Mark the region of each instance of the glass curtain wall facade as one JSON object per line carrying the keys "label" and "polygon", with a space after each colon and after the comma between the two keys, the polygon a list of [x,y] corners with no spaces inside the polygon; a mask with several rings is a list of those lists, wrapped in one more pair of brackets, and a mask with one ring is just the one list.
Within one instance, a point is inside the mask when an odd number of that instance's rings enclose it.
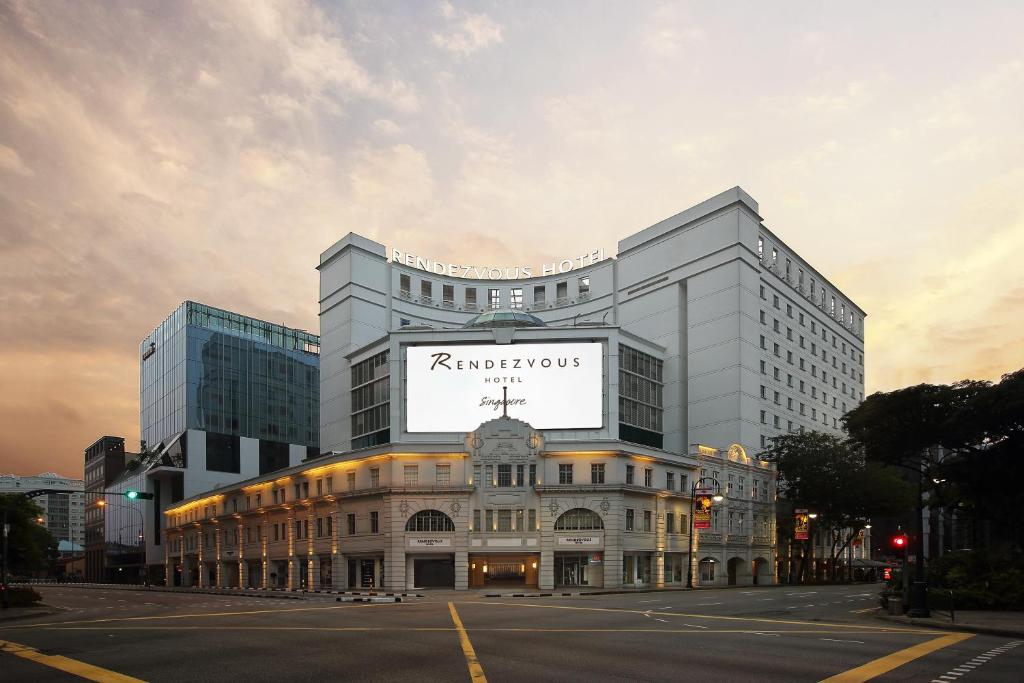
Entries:
{"label": "glass curtain wall facade", "polygon": [[662,448],[663,443],[663,361],[650,355],[624,345],[619,345],[619,426],[620,438],[626,441]]}
{"label": "glass curtain wall facade", "polygon": [[355,449],[388,443],[390,439],[390,374],[389,351],[384,351],[352,366],[352,448]]}
{"label": "glass curtain wall facade", "polygon": [[[141,436],[151,447],[186,429],[317,447],[319,443],[319,338],[315,335],[192,302],[184,302],[141,345]],[[222,456],[230,472],[234,456],[229,451]]]}

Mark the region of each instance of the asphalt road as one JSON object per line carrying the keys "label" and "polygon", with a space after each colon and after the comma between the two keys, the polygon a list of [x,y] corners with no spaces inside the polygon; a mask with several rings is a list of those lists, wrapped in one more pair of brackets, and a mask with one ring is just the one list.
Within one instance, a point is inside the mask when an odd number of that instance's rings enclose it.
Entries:
{"label": "asphalt road", "polygon": [[555,680],[562,681],[706,679],[716,681],[819,681],[847,671],[844,681],[1024,682],[1024,644],[1013,639],[912,628],[874,618],[875,588],[865,587],[778,587],[550,598],[487,598],[477,593],[427,593],[424,598],[402,603],[338,603],[326,596],[297,600],[60,587],[42,588],[45,603],[62,609],[58,614],[29,620],[0,622],[0,681],[136,680],[199,683],[209,681],[397,680],[403,681],[487,679],[493,681]]}

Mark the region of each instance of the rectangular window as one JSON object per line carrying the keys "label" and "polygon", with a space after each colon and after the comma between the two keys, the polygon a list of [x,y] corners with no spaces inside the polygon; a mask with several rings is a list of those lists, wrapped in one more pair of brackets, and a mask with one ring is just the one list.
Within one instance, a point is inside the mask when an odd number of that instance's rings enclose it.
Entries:
{"label": "rectangular window", "polygon": [[442,297],[444,305],[450,307],[454,305],[454,286],[452,285],[444,284],[442,287]]}
{"label": "rectangular window", "polygon": [[475,309],[477,305],[477,290],[474,288],[467,288],[465,291],[465,302],[467,307]]}
{"label": "rectangular window", "polygon": [[353,471],[346,473],[346,478],[348,491],[354,491],[356,488],[356,473]]}
{"label": "rectangular window", "polygon": [[650,532],[652,529],[652,512],[649,510],[644,510],[643,517],[643,530],[646,532]]}
{"label": "rectangular window", "polygon": [[489,308],[494,309],[500,308],[500,289],[492,288],[488,290],[488,304]]}
{"label": "rectangular window", "polygon": [[591,484],[605,484],[605,465],[602,463],[592,463],[591,468]]}
{"label": "rectangular window", "polygon": [[529,486],[535,486],[537,482],[536,475],[536,464],[529,464]]}
{"label": "rectangular window", "polygon": [[485,529],[489,532],[494,530],[494,525],[493,510],[489,509],[485,511]]}
{"label": "rectangular window", "polygon": [[653,470],[650,468],[644,468],[644,486],[649,487],[653,487]]}
{"label": "rectangular window", "polygon": [[374,534],[379,533],[379,511],[370,511],[370,532]]}
{"label": "rectangular window", "polygon": [[317,537],[323,537],[324,533],[323,518],[316,518],[316,533]]}
{"label": "rectangular window", "polygon": [[626,484],[634,484],[635,466],[626,464]]}
{"label": "rectangular window", "polygon": [[625,531],[634,531],[634,510],[628,507],[625,511]]}
{"label": "rectangular window", "polygon": [[481,531],[481,510],[476,508],[473,512],[473,526],[472,530],[477,532]]}
{"label": "rectangular window", "polygon": [[370,468],[370,487],[375,488],[379,487],[380,483],[380,471],[378,467]]}
{"label": "rectangular window", "polygon": [[534,307],[539,307],[544,305],[546,301],[546,288],[543,286],[534,286],[533,293],[533,303]]}
{"label": "rectangular window", "polygon": [[426,300],[430,300],[432,297],[432,282],[423,280],[421,283],[421,297]]}
{"label": "rectangular window", "polygon": [[522,288],[512,288],[510,291],[510,308],[515,309],[523,309],[523,292]]}
{"label": "rectangular window", "polygon": [[666,521],[666,533],[675,533],[675,515],[671,512],[667,512],[665,517]]}
{"label": "rectangular window", "polygon": [[573,465],[571,464],[559,464],[559,484],[573,484]]}
{"label": "rectangular window", "polygon": [[516,467],[516,487],[524,487],[524,480],[525,466],[519,463]]}
{"label": "rectangular window", "polygon": [[567,298],[567,282],[560,282],[556,284],[556,303],[564,303]]}
{"label": "rectangular window", "polygon": [[579,295],[588,295],[590,292],[590,280],[589,276],[583,276],[578,279],[579,291]]}
{"label": "rectangular window", "polygon": [[495,487],[495,482],[493,478],[493,465],[486,465],[484,469],[484,476],[483,483],[484,487]]}
{"label": "rectangular window", "polygon": [[406,465],[401,469],[405,475],[405,486],[417,486],[420,482],[420,470],[419,465]]}
{"label": "rectangular window", "polygon": [[436,485],[445,487],[450,486],[451,480],[451,464],[438,464],[436,467]]}
{"label": "rectangular window", "polygon": [[666,472],[666,489],[670,491],[675,490],[675,472]]}
{"label": "rectangular window", "polygon": [[498,472],[498,476],[497,487],[512,487],[512,466],[509,464],[500,464],[497,466]]}
{"label": "rectangular window", "polygon": [[519,531],[524,531],[524,509],[516,509],[515,524],[514,530]]}
{"label": "rectangular window", "polygon": [[512,510],[505,509],[503,510],[498,510],[497,521],[497,531],[502,532],[510,532],[513,530],[512,525]]}
{"label": "rectangular window", "polygon": [[536,509],[532,508],[528,510],[528,531],[537,531],[537,524]]}
{"label": "rectangular window", "polygon": [[353,513],[347,513],[347,531],[348,535],[355,535],[356,531],[356,515]]}
{"label": "rectangular window", "polygon": [[410,275],[406,274],[400,274],[400,295],[407,297],[411,295],[411,279]]}

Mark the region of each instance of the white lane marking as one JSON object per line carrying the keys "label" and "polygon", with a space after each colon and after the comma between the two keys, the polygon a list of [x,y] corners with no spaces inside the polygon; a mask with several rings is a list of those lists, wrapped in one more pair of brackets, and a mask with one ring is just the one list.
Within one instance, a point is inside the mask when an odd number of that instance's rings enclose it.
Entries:
{"label": "white lane marking", "polygon": [[668,621],[660,618],[656,618],[657,621],[664,623],[668,623]]}
{"label": "white lane marking", "polygon": [[773,598],[762,598],[758,600],[761,601],[772,601],[775,599]]}
{"label": "white lane marking", "polygon": [[706,629],[709,627],[698,625],[696,625],[685,623],[682,625],[694,628],[702,629]]}
{"label": "white lane marking", "polygon": [[834,642],[856,643],[860,644],[864,644],[865,641],[853,640],[836,639],[826,638],[821,638],[818,640]]}
{"label": "white lane marking", "polygon": [[662,610],[669,610],[673,609],[673,606],[665,606],[660,608]]}
{"label": "white lane marking", "polygon": [[779,634],[771,633],[756,632],[752,632],[753,634],[762,636],[773,637],[779,637]]}
{"label": "white lane marking", "polygon": [[641,603],[648,603],[655,602],[658,600],[642,600],[638,602]]}
{"label": "white lane marking", "polygon": [[724,603],[720,602],[712,602],[710,603],[699,603],[695,606],[708,606],[721,605]]}

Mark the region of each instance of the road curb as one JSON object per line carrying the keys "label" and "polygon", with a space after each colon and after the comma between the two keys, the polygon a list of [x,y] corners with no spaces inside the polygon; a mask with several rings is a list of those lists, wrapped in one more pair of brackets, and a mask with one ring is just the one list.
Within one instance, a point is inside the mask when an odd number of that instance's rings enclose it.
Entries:
{"label": "road curb", "polygon": [[941,622],[935,623],[898,615],[876,614],[875,618],[880,620],[931,629],[973,633],[981,635],[989,635],[1001,637],[1024,637],[1024,629],[1001,628],[970,624],[946,623]]}
{"label": "road curb", "polygon": [[15,615],[5,615],[0,611],[0,628],[2,628],[2,624],[9,621],[15,621],[34,618],[44,616],[48,616],[60,613],[67,610],[46,606],[45,609],[36,612],[26,613]]}

